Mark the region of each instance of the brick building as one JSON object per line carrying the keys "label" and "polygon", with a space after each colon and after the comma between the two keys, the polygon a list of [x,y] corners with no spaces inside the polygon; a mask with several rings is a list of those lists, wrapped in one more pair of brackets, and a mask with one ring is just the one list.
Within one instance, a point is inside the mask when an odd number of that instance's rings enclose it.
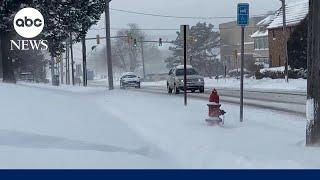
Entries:
{"label": "brick building", "polygon": [[[276,14],[274,19],[268,27],[267,26],[268,31],[269,51],[270,67],[277,67],[284,66],[285,64],[285,56],[283,48],[284,46],[285,40],[283,34],[283,20],[282,7]],[[289,38],[297,26],[307,17],[309,4],[309,0],[303,0],[294,3],[290,3],[286,5],[286,19],[287,29],[286,29],[288,37]]]}
{"label": "brick building", "polygon": [[[222,62],[227,66],[227,70],[230,71],[228,70],[236,69],[240,67],[240,61],[241,37],[241,27],[238,26],[236,21],[234,21],[225,23],[219,25],[221,46],[220,47],[220,54]],[[249,24],[247,28],[245,28],[245,66],[247,66],[248,62],[253,62],[254,41],[251,35],[258,30],[258,28],[257,23],[266,17],[253,17],[249,19]]]}

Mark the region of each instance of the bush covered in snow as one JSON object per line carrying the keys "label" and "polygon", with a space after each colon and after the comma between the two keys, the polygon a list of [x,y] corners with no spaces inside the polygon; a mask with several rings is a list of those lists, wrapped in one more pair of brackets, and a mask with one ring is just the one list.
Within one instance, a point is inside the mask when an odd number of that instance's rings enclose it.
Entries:
{"label": "bush covered in snow", "polygon": [[[273,79],[281,79],[285,78],[285,72],[284,74],[285,68],[286,67],[277,67],[273,68],[265,68],[258,71],[256,71],[255,75],[256,79],[270,78]],[[291,69],[289,66],[289,78],[293,79],[297,79],[301,78],[306,79],[307,77],[307,71],[303,69]]]}
{"label": "bush covered in snow", "polygon": [[[241,70],[239,67],[238,69],[234,69],[229,71],[228,73],[229,77],[238,77],[242,74],[240,74]],[[244,69],[244,75],[248,76],[247,77],[251,75],[251,73],[246,69]]]}

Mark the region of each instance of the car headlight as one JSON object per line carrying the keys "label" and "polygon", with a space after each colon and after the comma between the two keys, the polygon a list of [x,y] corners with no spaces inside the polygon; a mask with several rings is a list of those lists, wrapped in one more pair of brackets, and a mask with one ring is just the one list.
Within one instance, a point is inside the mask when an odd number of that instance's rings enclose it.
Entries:
{"label": "car headlight", "polygon": [[182,79],[179,81],[182,83],[184,83],[184,80]]}

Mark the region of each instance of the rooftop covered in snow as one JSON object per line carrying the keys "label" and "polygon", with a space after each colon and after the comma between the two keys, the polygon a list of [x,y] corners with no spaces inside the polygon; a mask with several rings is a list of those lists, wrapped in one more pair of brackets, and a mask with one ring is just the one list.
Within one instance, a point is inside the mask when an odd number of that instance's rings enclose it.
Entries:
{"label": "rooftop covered in snow", "polygon": [[264,37],[268,36],[268,30],[260,30],[262,31],[259,30],[257,31],[250,36],[253,38]]}
{"label": "rooftop covered in snow", "polygon": [[274,20],[275,16],[276,15],[270,15],[268,16],[264,19],[257,23],[257,26],[266,26],[270,25],[270,23]]}
{"label": "rooftop covered in snow", "polygon": [[[296,2],[292,3],[288,3],[286,6],[286,22],[287,26],[294,26],[298,24],[307,16],[309,8],[309,0],[303,0]],[[272,22],[268,27],[268,29],[273,29],[278,28],[283,26],[283,12],[282,7],[277,13],[275,16],[274,20]]]}

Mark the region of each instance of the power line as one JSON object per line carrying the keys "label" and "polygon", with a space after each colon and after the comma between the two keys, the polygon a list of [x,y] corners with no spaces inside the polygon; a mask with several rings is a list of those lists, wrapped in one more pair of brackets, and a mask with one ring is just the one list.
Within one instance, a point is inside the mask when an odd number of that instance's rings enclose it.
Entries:
{"label": "power line", "polygon": [[110,10],[114,11],[127,13],[132,14],[142,15],[147,16],[160,17],[164,18],[168,18],[185,19],[203,19],[201,20],[206,19],[233,19],[237,17],[230,17],[232,16],[228,17],[227,16],[225,17],[221,16],[213,17],[201,17],[185,16],[176,16],[168,15],[156,14],[148,13],[133,11],[118,9],[110,8]]}
{"label": "power line", "polygon": [[[136,11],[126,10],[120,9],[110,8],[110,10],[120,12],[131,14],[141,15],[148,16],[158,17],[165,18],[185,19],[193,19],[204,20],[221,19],[235,19],[238,17],[232,16],[214,16],[210,17],[196,16],[175,16],[171,15],[157,14],[141,12]],[[254,15],[250,17],[256,17],[265,16],[268,14],[258,14],[260,15]]]}

